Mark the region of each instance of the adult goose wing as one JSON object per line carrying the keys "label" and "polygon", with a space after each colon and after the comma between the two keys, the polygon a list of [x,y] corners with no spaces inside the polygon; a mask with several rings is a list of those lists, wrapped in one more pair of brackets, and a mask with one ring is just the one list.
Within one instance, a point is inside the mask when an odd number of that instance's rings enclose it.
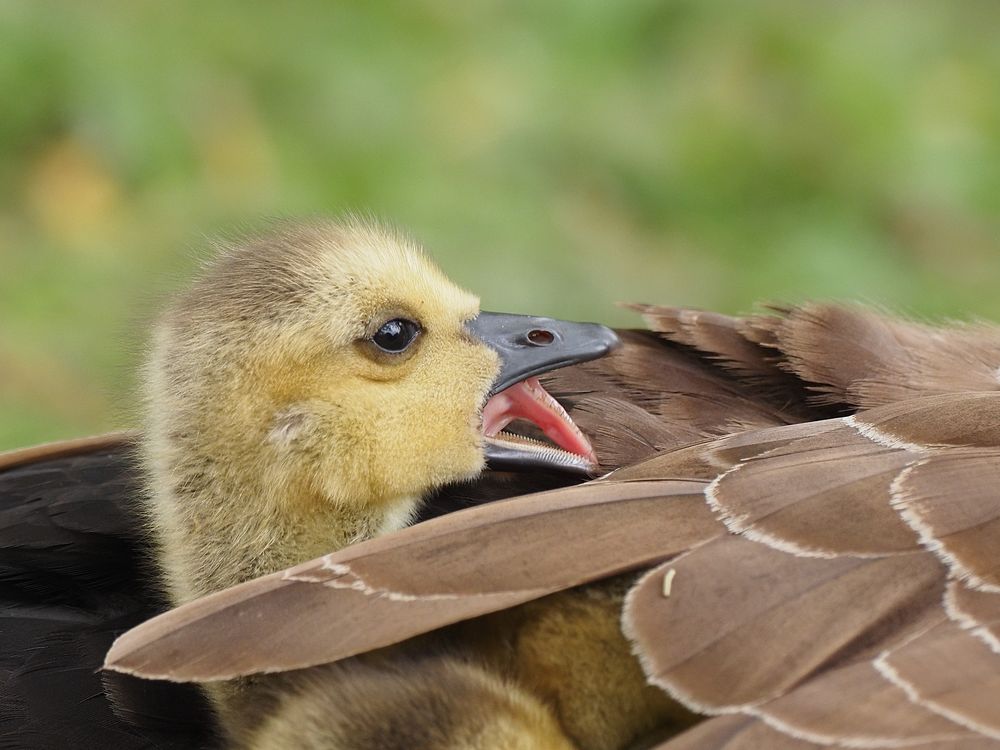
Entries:
{"label": "adult goose wing", "polygon": [[[676,558],[647,574],[631,592],[624,617],[626,632],[634,639],[650,679],[689,706],[705,713],[744,713],[802,740],[859,747],[894,746],[1000,735],[996,706],[1000,696],[1000,654],[991,648],[999,599],[991,582],[997,562],[985,545],[1000,545],[1000,502],[994,480],[1000,461],[1000,394],[969,393],[918,398],[817,425],[823,431],[804,435],[796,427],[765,431],[714,442],[698,449],[704,464],[721,464],[705,495],[731,533]],[[931,445],[927,441],[929,424],[945,426]],[[776,433],[799,431],[786,443],[776,444]],[[657,460],[661,470],[669,470],[667,456]],[[936,510],[934,526],[925,518]]]}
{"label": "adult goose wing", "polygon": [[[946,331],[897,322],[851,308],[813,307],[739,320],[710,321],[725,334],[706,342],[662,324],[662,334],[706,360],[722,360],[732,382],[744,382],[768,404],[787,398],[772,426],[663,451],[600,482],[461,514],[352,549],[350,559],[328,557],[214,596],[147,624],[119,643],[108,658],[114,668],[186,680],[283,669],[331,660],[621,570],[647,565],[658,553],[666,561],[643,577],[629,597],[624,622],[652,681],[700,712],[739,715],[707,723],[667,747],[762,747],[765,735],[783,738],[767,746],[990,746],[1000,735],[1000,660],[997,633],[1000,616],[1000,494],[996,490],[1000,459],[1000,335],[984,326]],[[211,640],[211,656],[197,648],[202,639],[260,617],[276,627],[297,601],[306,626],[265,642],[266,656],[237,657],[223,638]],[[369,642],[330,646],[331,632],[320,627],[334,613],[353,630],[375,633]],[[781,424],[810,409],[810,398],[851,415],[801,424]],[[404,610],[413,627],[368,629]],[[792,373],[797,377],[806,399],[778,385]],[[830,326],[851,328],[850,335],[833,334],[826,348],[819,332]],[[267,638],[266,628],[257,626],[253,638]],[[617,509],[623,521],[609,525]]]}
{"label": "adult goose wing", "polygon": [[[701,348],[747,381],[777,387],[772,367],[800,378],[816,403],[870,409],[838,420],[746,433],[668,454],[623,472],[619,476],[682,475],[711,479],[705,495],[731,533],[649,572],[630,594],[624,618],[651,680],[698,711],[725,714],[663,745],[670,748],[841,747],[926,746],[956,748],[997,747],[1000,688],[998,555],[1000,547],[1000,377],[1000,330],[984,325],[935,328],[893,319],[854,307],[808,305],[741,320],[674,310],[646,310],[650,323],[671,339]],[[757,350],[733,347],[742,339],[755,341],[772,355],[754,359]]]}

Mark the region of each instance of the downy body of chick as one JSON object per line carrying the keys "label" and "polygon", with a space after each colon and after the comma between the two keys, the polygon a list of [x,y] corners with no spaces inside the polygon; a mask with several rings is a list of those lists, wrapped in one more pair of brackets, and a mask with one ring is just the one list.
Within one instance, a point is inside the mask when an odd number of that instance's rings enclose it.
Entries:
{"label": "downy body of chick", "polygon": [[[161,318],[145,370],[146,428],[142,448],[148,487],[148,516],[166,588],[176,604],[408,525],[427,491],[481,472],[486,444],[544,463],[547,455],[580,466],[580,456],[505,440],[495,432],[512,418],[543,408],[545,427],[561,445],[586,458],[588,444],[546,393],[521,391],[491,411],[485,438],[482,411],[504,370],[515,383],[546,369],[601,355],[613,345],[613,336],[592,325],[574,349],[573,336],[547,335],[514,366],[502,355],[510,320],[488,322],[474,296],[453,286],[410,240],[375,225],[357,220],[293,225],[225,252]],[[212,687],[209,691],[227,735],[237,745],[253,747],[573,748],[567,734],[590,746],[617,747],[669,711],[668,701],[646,685],[617,626],[617,601],[579,610],[580,595],[568,594],[566,614],[520,614],[473,629],[438,655],[408,655],[405,646],[367,660]],[[597,697],[606,687],[604,666],[627,662],[619,698],[589,712],[571,696]],[[593,663],[581,670],[579,654],[559,656],[559,639],[568,632],[578,641],[594,634]]]}

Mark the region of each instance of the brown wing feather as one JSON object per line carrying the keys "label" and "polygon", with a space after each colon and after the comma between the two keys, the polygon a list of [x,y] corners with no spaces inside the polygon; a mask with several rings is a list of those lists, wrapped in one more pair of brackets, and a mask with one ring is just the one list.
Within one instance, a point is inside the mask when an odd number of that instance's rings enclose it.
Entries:
{"label": "brown wing feather", "polygon": [[[840,557],[832,559],[798,557],[752,542],[728,536],[706,544],[648,573],[630,593],[623,620],[626,633],[635,641],[648,676],[692,709],[712,713],[744,709],[778,697],[832,659],[842,659],[885,639],[897,638],[922,621],[928,608],[939,608],[944,582],[943,569],[931,555],[922,552],[875,558]],[[663,596],[663,577],[673,571],[670,596]]]}
{"label": "brown wing feather", "polygon": [[872,440],[893,446],[911,446],[923,451],[938,446],[1000,446],[1000,393],[985,393],[967,392],[924,396],[914,398],[865,411],[851,417],[847,421]]}
{"label": "brown wing feather", "polygon": [[893,318],[856,306],[812,303],[797,307],[778,310],[778,315],[756,317],[748,325],[759,340],[766,341],[780,352],[788,369],[804,381],[811,384],[823,403],[843,403],[862,408],[878,406],[916,396],[961,391],[998,391],[1000,387],[996,374],[1000,363],[1000,331],[994,326],[975,325],[929,326]]}
{"label": "brown wing feather", "polygon": [[16,450],[0,452],[0,471],[43,461],[89,453],[97,451],[131,447],[136,441],[137,433],[130,431],[122,431],[81,438],[53,442]]}
{"label": "brown wing feather", "polygon": [[975,732],[1000,740],[1000,700],[1000,654],[994,651],[985,643],[950,620],[945,620],[890,651],[876,662],[883,674],[906,691],[912,700]]}
{"label": "brown wing feather", "polygon": [[910,700],[905,690],[886,679],[869,658],[824,671],[779,698],[754,709],[754,713],[798,737],[805,737],[821,743],[840,742],[857,747],[873,747],[951,741],[975,736],[969,730]]}
{"label": "brown wing feather", "polygon": [[841,429],[843,425],[840,420],[827,420],[740,433],[716,440],[703,442],[657,456],[641,463],[625,467],[615,473],[615,479],[649,479],[669,477],[685,477],[712,480],[742,462],[802,439],[817,436],[823,433]]}
{"label": "brown wing feather", "polygon": [[[1000,445],[1000,394],[942,394],[888,405],[845,418],[742,433],[663,454],[615,473],[617,479],[696,477],[709,480],[708,499],[731,531],[782,548],[809,554],[874,554],[915,549],[917,536],[891,504],[898,483],[906,484],[903,473],[945,445]],[[993,449],[986,449],[979,468],[969,456],[953,471],[966,474],[965,484],[955,478],[934,480],[956,491],[970,483],[987,495],[994,483],[988,473]],[[963,502],[981,510],[996,501],[971,497]],[[952,508],[948,495],[935,501],[942,509]],[[979,540],[989,542],[991,531],[987,528]],[[916,481],[917,474],[905,480]]]}
{"label": "brown wing feather", "polygon": [[821,750],[824,746],[790,736],[771,727],[759,719],[744,715],[737,714],[717,717],[704,722],[675,738],[655,746],[652,750],[763,750]]}
{"label": "brown wing feather", "polygon": [[669,340],[691,348],[712,359],[725,368],[745,377],[763,379],[780,378],[784,374],[777,367],[773,353],[746,337],[741,330],[742,321],[738,318],[708,311],[692,309],[642,304],[626,306],[641,314],[649,327]]}
{"label": "brown wing feather", "polygon": [[953,575],[966,581],[974,588],[1000,593],[1000,448],[939,449],[905,472],[894,487],[893,505],[918,533],[925,546],[937,553],[950,568]]}
{"label": "brown wing feather", "polygon": [[709,500],[731,531],[779,548],[810,555],[871,554],[911,551],[919,547],[916,536],[889,504],[890,487],[900,472],[920,456],[909,451],[889,448],[872,442],[848,426],[814,437],[801,439],[735,465],[709,486]]}
{"label": "brown wing feather", "polygon": [[[662,450],[677,448],[699,438],[722,435],[737,429],[759,428],[802,421],[802,415],[782,408],[741,384],[739,380],[716,368],[708,366],[697,354],[672,345],[649,332],[637,331],[618,331],[622,344],[620,349],[601,359],[553,372],[541,378],[547,389],[569,408],[575,420],[577,406],[592,398],[600,399],[588,410],[594,415],[601,415],[602,400],[610,397],[626,401],[655,417],[659,423],[677,434],[677,440],[662,446]],[[622,418],[611,408],[603,411],[604,432],[614,438],[614,427]],[[599,422],[592,416],[589,421],[585,415],[581,425],[594,426]]]}
{"label": "brown wing feather", "polygon": [[[845,744],[829,741],[821,743],[811,742],[770,725],[765,720],[740,714],[712,718],[674,738],[655,746],[652,750],[819,750],[869,747],[863,744]],[[920,744],[883,743],[871,747],[912,747],[916,750],[998,750],[1000,742],[979,736],[952,739],[942,739]]]}
{"label": "brown wing feather", "polygon": [[[182,681],[221,679],[248,673],[294,669],[332,661],[393,643],[448,624],[519,604],[576,585],[663,560],[721,532],[702,498],[703,482],[665,482],[597,483],[514,499],[447,516],[347,548],[318,560],[211,595],[154,619],[122,636],[107,655],[107,666],[115,670]],[[620,544],[623,532],[629,544]]]}
{"label": "brown wing feather", "polygon": [[981,638],[995,651],[1000,652],[1000,594],[970,588],[956,580],[949,583],[945,601],[945,606],[951,619]]}
{"label": "brown wing feather", "polygon": [[650,328],[671,342],[688,348],[695,353],[708,365],[719,368],[724,372],[737,377],[746,393],[755,395],[758,399],[779,405],[784,411],[805,418],[815,418],[834,415],[818,409],[804,383],[781,366],[781,358],[774,348],[758,341],[744,319],[701,310],[650,305],[629,305],[630,308],[640,312]]}

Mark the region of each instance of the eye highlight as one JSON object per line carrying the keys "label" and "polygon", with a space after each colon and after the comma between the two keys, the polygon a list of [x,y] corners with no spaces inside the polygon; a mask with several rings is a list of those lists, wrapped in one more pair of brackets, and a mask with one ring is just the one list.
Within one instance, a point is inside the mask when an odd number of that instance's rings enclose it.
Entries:
{"label": "eye highlight", "polygon": [[384,323],[371,338],[372,342],[381,350],[390,354],[397,354],[406,350],[418,336],[421,331],[420,324],[404,318],[394,318]]}

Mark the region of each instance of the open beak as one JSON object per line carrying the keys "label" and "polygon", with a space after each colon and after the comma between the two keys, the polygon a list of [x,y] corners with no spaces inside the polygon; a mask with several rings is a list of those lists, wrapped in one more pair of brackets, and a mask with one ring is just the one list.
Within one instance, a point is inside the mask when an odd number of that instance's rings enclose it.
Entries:
{"label": "open beak", "polygon": [[[556,369],[602,357],[620,345],[616,334],[606,326],[590,323],[578,323],[531,316],[482,312],[466,325],[471,334],[495,350],[501,358],[502,366],[483,411],[483,428],[486,458],[492,468],[511,469],[545,468],[590,475],[596,468],[597,458],[590,443],[562,407],[539,383],[537,376]],[[504,431],[505,426],[516,419],[526,419],[538,427],[555,445],[545,443]]]}

